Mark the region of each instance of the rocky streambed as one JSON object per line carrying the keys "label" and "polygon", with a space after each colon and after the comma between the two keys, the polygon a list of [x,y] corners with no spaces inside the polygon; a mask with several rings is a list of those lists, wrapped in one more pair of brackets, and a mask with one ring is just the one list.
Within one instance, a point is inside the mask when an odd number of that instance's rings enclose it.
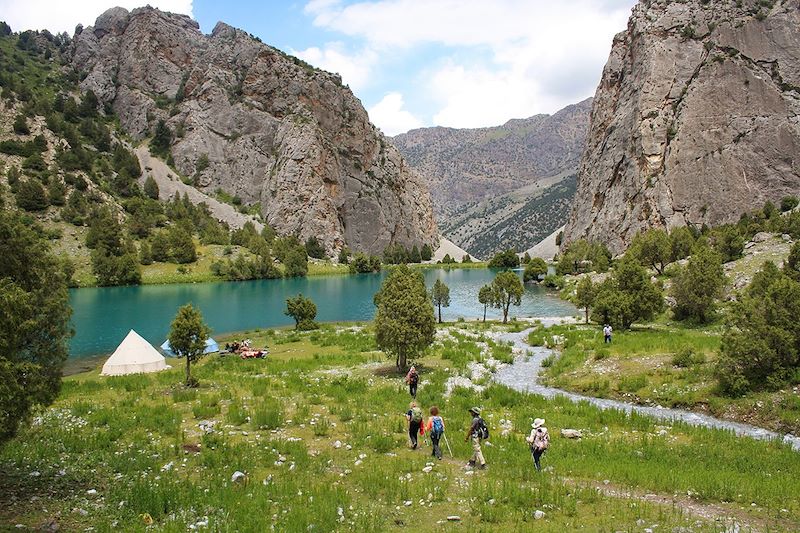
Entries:
{"label": "rocky streambed", "polygon": [[555,353],[552,349],[544,347],[534,347],[527,343],[528,334],[535,328],[530,328],[519,332],[502,335],[499,339],[513,343],[516,356],[513,364],[504,366],[498,369],[493,378],[495,382],[505,385],[515,390],[537,394],[549,398],[562,396],[576,403],[584,401],[603,409],[615,409],[629,413],[634,412],[665,421],[679,421],[691,425],[731,431],[737,435],[766,440],[780,440],[792,446],[794,450],[800,451],[800,437],[789,434],[785,435],[746,424],[723,420],[711,416],[678,409],[637,405],[616,400],[585,396],[557,388],[547,386],[540,383],[539,376],[542,366],[542,361]]}

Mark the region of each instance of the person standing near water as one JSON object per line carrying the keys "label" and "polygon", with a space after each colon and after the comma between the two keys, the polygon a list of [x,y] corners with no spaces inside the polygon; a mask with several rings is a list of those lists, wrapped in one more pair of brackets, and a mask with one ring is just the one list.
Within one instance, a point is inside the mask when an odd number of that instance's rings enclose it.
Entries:
{"label": "person standing near water", "polygon": [[481,410],[477,407],[473,407],[468,411],[472,416],[472,421],[464,441],[472,440],[473,454],[467,465],[469,467],[475,467],[476,465],[481,469],[486,469],[486,462],[481,449],[481,440],[488,438],[488,429],[484,421],[480,416]]}
{"label": "person standing near water", "polygon": [[415,367],[416,366],[411,366],[411,367],[405,378],[406,383],[409,385],[409,392],[412,398],[416,398],[417,389],[419,378],[419,376]]}
{"label": "person standing near water", "polygon": [[540,459],[541,457],[549,447],[549,434],[547,428],[544,427],[545,419],[537,418],[533,421],[531,434],[526,439],[530,447],[530,448],[536,470],[541,471]]}
{"label": "person standing near water", "polygon": [[608,324],[606,324],[603,329],[604,339],[604,343],[611,343],[612,337],[612,327]]}
{"label": "person standing near water", "polygon": [[441,461],[442,457],[442,454],[439,442],[444,433],[444,423],[442,418],[439,414],[439,410],[437,406],[432,406],[430,409],[430,416],[426,425],[425,428],[429,435],[430,435],[433,448],[432,455]]}
{"label": "person standing near water", "polygon": [[418,407],[416,402],[412,401],[409,406],[409,409],[406,414],[409,425],[409,436],[412,449],[416,449],[418,445],[418,433],[424,433],[422,410]]}

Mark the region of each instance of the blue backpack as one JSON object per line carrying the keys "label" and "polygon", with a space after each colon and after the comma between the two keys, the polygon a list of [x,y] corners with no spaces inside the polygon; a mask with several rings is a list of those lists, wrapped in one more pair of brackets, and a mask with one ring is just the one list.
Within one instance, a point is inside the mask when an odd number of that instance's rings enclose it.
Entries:
{"label": "blue backpack", "polygon": [[432,418],[432,434],[438,436],[444,432],[444,428],[442,420],[440,417],[437,416]]}

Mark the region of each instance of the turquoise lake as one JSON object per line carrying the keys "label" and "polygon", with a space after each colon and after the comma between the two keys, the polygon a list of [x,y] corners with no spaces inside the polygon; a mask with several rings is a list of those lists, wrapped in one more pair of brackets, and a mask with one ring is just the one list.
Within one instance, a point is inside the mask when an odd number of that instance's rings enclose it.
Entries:
{"label": "turquoise lake", "polygon": [[[300,293],[314,300],[318,309],[317,320],[321,322],[371,320],[374,316],[373,296],[378,290],[386,273],[232,282],[73,289],[69,292],[73,309],[72,321],[75,333],[70,346],[71,358],[84,358],[112,352],[132,328],[157,347],[165,339],[171,322],[180,306],[190,303],[200,308],[214,335],[257,328],[266,328],[293,324],[292,319],[284,315],[285,300]],[[482,317],[483,307],[477,300],[478,290],[494,278],[495,272],[488,269],[429,269],[423,271],[428,289],[438,277],[450,287],[451,306],[443,309],[443,320],[467,319]],[[578,313],[571,303],[560,300],[556,292],[533,286],[528,285],[520,307],[512,307],[509,315],[522,317],[569,316]],[[499,310],[489,309],[486,317],[500,318]]]}

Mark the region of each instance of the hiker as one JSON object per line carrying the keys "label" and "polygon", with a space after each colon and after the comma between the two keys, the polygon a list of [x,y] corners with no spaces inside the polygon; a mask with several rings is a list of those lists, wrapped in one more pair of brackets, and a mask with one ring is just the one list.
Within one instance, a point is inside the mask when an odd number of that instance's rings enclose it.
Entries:
{"label": "hiker", "polygon": [[539,472],[541,471],[540,459],[541,457],[549,447],[549,434],[547,428],[544,427],[545,419],[537,418],[533,421],[531,434],[526,439],[530,447],[531,452],[536,470]]}
{"label": "hiker", "polygon": [[603,329],[604,339],[604,343],[611,343],[612,337],[612,327],[608,324],[606,324]]}
{"label": "hiker", "polygon": [[418,445],[418,433],[424,433],[422,410],[418,407],[416,402],[412,401],[409,406],[409,409],[406,414],[409,425],[409,435],[412,449],[416,449]]}
{"label": "hiker", "polygon": [[486,469],[486,462],[481,450],[481,441],[489,438],[488,429],[484,421],[480,416],[481,410],[477,407],[471,407],[468,411],[473,417],[470,427],[464,440],[466,442],[471,439],[472,443],[473,453],[472,457],[468,463],[467,467],[475,467],[476,463],[480,469]]}
{"label": "hiker", "polygon": [[442,418],[439,414],[439,410],[437,406],[432,406],[429,411],[431,416],[429,418],[425,429],[430,436],[433,448],[432,455],[441,461],[442,457],[442,454],[439,442],[444,433],[444,423]]}
{"label": "hiker", "polygon": [[419,376],[415,367],[416,366],[411,366],[411,367],[405,378],[406,383],[409,385],[409,392],[412,398],[416,398],[417,389],[419,378]]}

